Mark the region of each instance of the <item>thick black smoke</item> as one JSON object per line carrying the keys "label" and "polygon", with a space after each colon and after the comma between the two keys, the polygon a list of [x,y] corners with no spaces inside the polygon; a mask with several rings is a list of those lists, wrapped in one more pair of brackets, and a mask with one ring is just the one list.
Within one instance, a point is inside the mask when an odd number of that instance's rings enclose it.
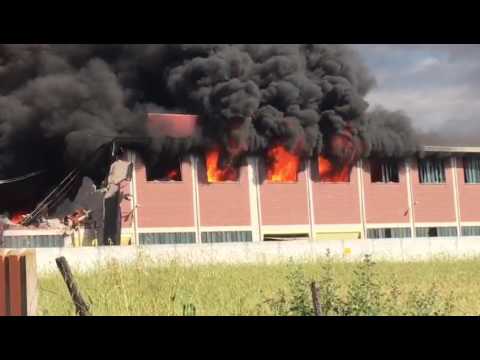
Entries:
{"label": "thick black smoke", "polygon": [[157,136],[149,148],[160,156],[173,156],[218,143],[232,156],[248,153],[262,154],[272,145],[280,143],[304,158],[325,151],[331,136],[346,129],[364,144],[362,151],[364,155],[403,157],[416,152],[417,144],[409,120],[402,114],[378,110],[369,113],[364,97],[376,83],[355,52],[346,46],[301,44],[282,45],[183,44],[179,45],[0,45],[0,178],[7,178],[46,168],[58,178],[69,168],[88,162],[89,156],[101,145],[116,137],[149,137],[146,127],[146,112],[160,108],[170,112],[185,112],[199,114],[201,121],[199,133],[184,142]]}
{"label": "thick black smoke", "polygon": [[367,146],[363,155],[367,157],[370,156],[394,158],[400,158],[412,155],[419,150],[418,145],[418,140],[409,118],[402,111],[391,112],[381,108],[376,108],[369,112],[364,114],[362,118],[361,133]]}

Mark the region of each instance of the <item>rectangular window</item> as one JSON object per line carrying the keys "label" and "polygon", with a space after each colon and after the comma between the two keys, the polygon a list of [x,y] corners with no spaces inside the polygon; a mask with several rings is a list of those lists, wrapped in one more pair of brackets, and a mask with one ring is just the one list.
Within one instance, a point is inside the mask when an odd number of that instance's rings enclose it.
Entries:
{"label": "rectangular window", "polygon": [[480,238],[480,226],[466,226],[462,227],[462,236],[479,236]]}
{"label": "rectangular window", "polygon": [[[352,165],[348,164],[336,164],[329,159],[325,156],[322,155],[317,158],[319,180],[320,182],[335,183],[349,183],[352,169]],[[316,174],[313,170],[311,174]]]}
{"label": "rectangular window", "polygon": [[34,236],[5,236],[0,244],[0,248],[56,248],[65,246],[64,236],[60,235],[38,235]]}
{"label": "rectangular window", "polygon": [[271,242],[277,241],[281,241],[302,240],[308,240],[310,236],[309,235],[308,233],[290,233],[288,234],[265,234],[263,240],[266,241],[273,241]]}
{"label": "rectangular window", "polygon": [[143,233],[139,234],[139,239],[140,245],[147,245],[180,244],[195,244],[195,233],[183,233],[179,232],[177,233]]}
{"label": "rectangular window", "polygon": [[407,238],[411,237],[411,229],[409,228],[379,228],[377,229],[368,229],[367,232],[367,237],[370,239],[375,239],[396,238]]}
{"label": "rectangular window", "polygon": [[453,237],[457,236],[457,228],[455,227],[419,227],[421,228],[416,228],[416,236],[419,237]]}
{"label": "rectangular window", "polygon": [[463,159],[465,179],[465,183],[470,184],[476,184],[480,183],[480,157],[478,156],[468,156],[470,157],[466,157]]}
{"label": "rectangular window", "polygon": [[171,182],[177,182],[182,181],[181,162],[179,159],[163,159],[153,162],[154,161],[149,162],[146,166],[146,176],[148,182],[154,181]]}
{"label": "rectangular window", "polygon": [[276,146],[269,150],[266,157],[266,178],[269,183],[298,183],[298,174],[300,170],[301,160],[298,156],[292,153],[282,146]]}
{"label": "rectangular window", "polygon": [[372,183],[399,183],[399,173],[398,164],[396,160],[390,159],[392,160],[372,160],[370,163],[370,167],[371,179]]}
{"label": "rectangular window", "polygon": [[422,159],[418,161],[419,179],[420,183],[427,184],[438,184],[445,183],[446,181],[445,171],[444,160],[440,159]]}
{"label": "rectangular window", "polygon": [[238,182],[240,179],[240,167],[242,164],[242,162],[238,162],[238,160],[234,163],[219,150],[215,149],[208,152],[205,157],[205,169],[207,182],[211,184],[219,183],[232,182]]}
{"label": "rectangular window", "polygon": [[224,232],[203,232],[201,235],[202,243],[225,243],[246,242],[252,242],[252,233],[249,231],[234,231],[230,232],[226,231]]}

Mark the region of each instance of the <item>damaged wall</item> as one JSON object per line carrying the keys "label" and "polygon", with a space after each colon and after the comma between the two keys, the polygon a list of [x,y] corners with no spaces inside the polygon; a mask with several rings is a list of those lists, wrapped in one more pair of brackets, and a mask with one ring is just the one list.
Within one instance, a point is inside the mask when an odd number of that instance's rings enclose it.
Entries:
{"label": "damaged wall", "polygon": [[66,199],[56,210],[51,217],[58,219],[58,221],[63,223],[64,217],[68,216],[80,209],[91,211],[89,224],[87,226],[88,230],[92,230],[94,234],[92,234],[98,241],[99,243],[103,243],[104,213],[104,193],[96,188],[91,179],[84,177],[77,197],[72,201]]}

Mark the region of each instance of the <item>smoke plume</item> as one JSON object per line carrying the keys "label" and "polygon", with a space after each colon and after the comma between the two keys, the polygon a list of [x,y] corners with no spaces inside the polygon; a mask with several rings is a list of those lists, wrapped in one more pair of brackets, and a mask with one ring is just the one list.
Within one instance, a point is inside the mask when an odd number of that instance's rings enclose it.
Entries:
{"label": "smoke plume", "polygon": [[364,97],[376,83],[354,50],[340,45],[293,44],[289,45],[230,44],[74,45],[0,45],[0,179],[21,175],[35,170],[48,169],[56,180],[68,169],[86,163],[94,150],[116,137],[147,137],[146,112],[161,109],[169,112],[198,113],[200,120],[199,132],[189,139],[179,141],[157,134],[148,149],[160,156],[174,156],[219,144],[231,158],[247,154],[264,154],[272,145],[281,144],[304,159],[325,152],[339,152],[330,145],[336,134],[348,133],[361,156],[405,157],[417,151],[417,141],[409,120],[405,115],[380,109],[369,112]]}

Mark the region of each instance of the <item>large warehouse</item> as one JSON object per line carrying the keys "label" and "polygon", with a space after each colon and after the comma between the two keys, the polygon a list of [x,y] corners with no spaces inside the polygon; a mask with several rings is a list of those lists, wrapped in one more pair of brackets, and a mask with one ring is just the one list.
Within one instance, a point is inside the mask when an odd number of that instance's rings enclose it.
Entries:
{"label": "large warehouse", "polygon": [[[192,155],[165,166],[144,164],[138,155],[129,151],[125,159],[134,165],[133,175],[121,183],[121,244],[128,245],[177,244],[279,241],[305,239],[316,241],[397,238],[480,236],[480,148],[454,147],[424,147],[424,156],[401,161],[360,160],[351,168],[333,171],[328,160],[323,158],[303,164],[280,148],[270,153],[279,160],[269,167],[263,158],[251,157],[236,171],[221,170],[218,165],[219,153],[211,152],[204,156]],[[69,245],[64,242],[66,233],[46,229],[4,230],[4,239],[10,239],[6,247],[91,245],[74,239]],[[154,130],[174,136],[187,136],[195,126],[196,116],[149,114],[149,120]],[[16,236],[28,239],[21,244],[14,241]],[[49,241],[34,242],[43,237]]]}
{"label": "large warehouse", "polygon": [[[339,239],[349,240],[367,238],[437,237],[480,236],[480,148],[440,147],[424,147],[425,157],[399,161],[360,161],[348,172],[332,176],[324,169],[328,166],[323,158],[301,166],[295,180],[285,181],[274,178],[263,160],[251,157],[228,181],[217,181],[215,177],[216,154],[208,154],[204,157],[191,156],[182,160],[172,176],[157,173],[132,153],[129,158],[135,163],[135,171],[130,183],[128,201],[122,202],[122,234],[133,243],[142,244],[276,241],[308,238],[316,241]],[[158,114],[150,114],[152,124],[172,129],[172,124],[186,119]],[[291,160],[284,167],[285,172],[291,171]],[[189,125],[183,123],[183,129]]]}

